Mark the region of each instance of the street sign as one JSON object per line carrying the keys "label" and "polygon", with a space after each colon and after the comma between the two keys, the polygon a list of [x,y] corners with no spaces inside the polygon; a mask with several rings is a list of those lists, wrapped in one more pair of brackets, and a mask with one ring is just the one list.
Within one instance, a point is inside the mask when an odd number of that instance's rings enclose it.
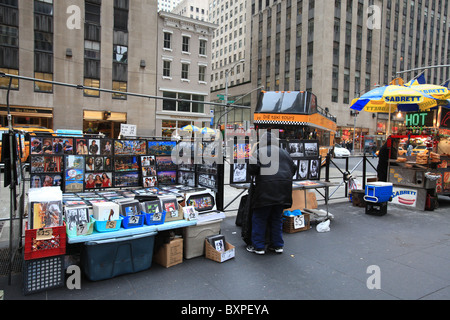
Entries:
{"label": "street sign", "polygon": [[218,100],[224,101],[225,100],[225,96],[221,94],[219,94],[216,96],[220,99]]}

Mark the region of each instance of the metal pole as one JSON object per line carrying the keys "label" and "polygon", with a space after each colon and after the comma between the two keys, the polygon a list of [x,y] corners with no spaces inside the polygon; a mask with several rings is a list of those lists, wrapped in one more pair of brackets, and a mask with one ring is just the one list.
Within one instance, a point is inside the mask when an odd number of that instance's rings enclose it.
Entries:
{"label": "metal pole", "polygon": [[431,66],[416,68],[408,70],[402,71],[397,72],[396,74],[400,74],[409,72],[414,71],[422,70],[426,70],[434,68],[441,68],[450,67],[450,65],[434,65],[436,66]]}

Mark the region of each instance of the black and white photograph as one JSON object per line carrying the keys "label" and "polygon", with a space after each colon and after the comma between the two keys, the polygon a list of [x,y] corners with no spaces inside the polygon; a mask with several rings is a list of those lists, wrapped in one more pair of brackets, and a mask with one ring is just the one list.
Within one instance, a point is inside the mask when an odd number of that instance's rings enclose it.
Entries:
{"label": "black and white photograph", "polygon": [[288,151],[291,157],[301,157],[305,156],[304,147],[303,143],[299,142],[290,142],[289,144],[288,142],[288,147],[287,151]]}
{"label": "black and white photograph", "polygon": [[212,189],[216,189],[217,187],[217,180],[216,176],[212,174],[200,173],[198,175],[198,184],[199,186],[208,188]]}
{"label": "black and white photograph", "polygon": [[67,226],[69,230],[74,230],[76,229],[78,225],[86,224],[89,223],[89,210],[87,206],[82,206],[84,207],[66,207],[65,210],[65,218]]}
{"label": "black and white photograph", "polygon": [[100,153],[100,139],[89,139],[88,142],[88,151],[89,155],[99,155]]}
{"label": "black and white photograph", "polygon": [[318,150],[318,143],[316,142],[305,142],[304,146],[305,152],[305,156],[310,157],[318,156],[319,155]]}
{"label": "black and white photograph", "polygon": [[198,213],[193,206],[184,206],[183,209],[184,219],[189,221],[194,220],[196,220],[198,217]]}
{"label": "black and white photograph", "polygon": [[313,159],[311,160],[310,160],[309,179],[314,180],[315,180],[319,179],[320,175],[320,160],[318,159]]}
{"label": "black and white photograph", "polygon": [[234,165],[233,163],[232,178],[232,183],[245,183],[247,180],[247,164],[245,163],[235,163]]}
{"label": "black and white photograph", "polygon": [[195,172],[189,171],[179,171],[178,174],[178,183],[181,184],[186,185],[191,187],[195,187]]}
{"label": "black and white photograph", "polygon": [[299,173],[298,169],[299,167],[299,161],[301,160],[293,160],[294,163],[297,167],[297,169],[294,175],[293,176],[293,180],[298,180],[299,178],[298,179]]}
{"label": "black and white photograph", "polygon": [[309,160],[299,160],[298,167],[298,180],[304,180],[308,179]]}

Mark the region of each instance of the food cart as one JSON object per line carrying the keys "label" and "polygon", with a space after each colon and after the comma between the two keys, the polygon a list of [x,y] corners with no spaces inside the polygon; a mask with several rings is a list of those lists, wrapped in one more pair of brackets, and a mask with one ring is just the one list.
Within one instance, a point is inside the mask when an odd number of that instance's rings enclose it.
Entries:
{"label": "food cart", "polygon": [[419,210],[433,210],[438,204],[438,196],[450,196],[450,168],[448,164],[450,157],[450,130],[446,126],[450,127],[450,109],[441,107],[431,112],[408,113],[406,117],[406,125],[407,131],[405,135],[391,135],[387,141],[390,152],[388,167],[388,181],[394,183],[392,203],[398,205]]}

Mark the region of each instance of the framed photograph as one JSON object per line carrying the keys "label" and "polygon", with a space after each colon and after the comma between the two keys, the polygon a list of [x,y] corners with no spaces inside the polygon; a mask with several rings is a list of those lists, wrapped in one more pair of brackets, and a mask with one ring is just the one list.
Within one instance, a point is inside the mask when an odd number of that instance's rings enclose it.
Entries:
{"label": "framed photograph", "polygon": [[195,187],[196,183],[196,181],[195,172],[187,171],[179,171],[178,174],[178,183],[181,184],[192,187]]}
{"label": "framed photograph", "polygon": [[189,206],[193,206],[198,212],[202,212],[211,210],[214,208],[215,204],[214,197],[209,193],[206,193],[202,194],[197,194],[189,197],[186,201],[186,205]]}
{"label": "framed photograph", "polygon": [[83,180],[79,181],[68,181],[66,180],[64,184],[65,186],[65,192],[83,192],[84,190],[84,182]]}
{"label": "framed photograph", "polygon": [[202,173],[198,173],[198,185],[204,187],[209,188],[215,190],[217,189],[217,176],[213,174]]}
{"label": "framed photograph", "polygon": [[108,188],[112,187],[112,173],[110,172],[94,172],[92,173],[86,173],[85,176],[85,188],[86,190],[91,189],[95,189]]}
{"label": "framed photograph", "polygon": [[141,156],[141,166],[144,167],[152,167],[156,166],[156,163],[155,156]]}
{"label": "framed photograph", "polygon": [[116,172],[114,175],[114,181],[113,186],[116,187],[138,187],[140,184],[139,172]]}
{"label": "framed photograph", "polygon": [[80,225],[89,223],[89,210],[87,206],[82,206],[84,207],[66,207],[64,211],[65,219],[66,220],[66,224],[69,230],[74,230]]}
{"label": "framed photograph", "polygon": [[225,236],[220,234],[218,235],[209,236],[208,235],[207,240],[212,247],[217,251],[220,252],[224,252],[226,251],[225,242]]}
{"label": "framed photograph", "polygon": [[217,174],[217,163],[214,161],[205,161],[203,158],[202,163],[197,166],[197,171],[199,172],[211,174]]}
{"label": "framed photograph", "polygon": [[156,166],[158,171],[162,171],[175,170],[177,169],[177,166],[174,162],[173,164],[172,157],[170,156],[157,156],[156,159]]}
{"label": "framed photograph", "polygon": [[154,187],[158,185],[158,183],[157,176],[147,176],[142,178],[143,182],[143,187],[146,188]]}
{"label": "framed photograph", "polygon": [[53,150],[53,154],[57,155],[61,155],[64,153],[63,144],[63,139],[61,138],[53,138],[52,145]]}
{"label": "framed photograph", "polygon": [[312,159],[310,160],[309,173],[309,179],[312,180],[319,180],[320,178],[320,170],[321,168],[320,163],[320,159]]}
{"label": "framed photograph", "polygon": [[110,139],[101,139],[100,142],[100,154],[108,156],[113,154],[113,141]]}
{"label": "framed photograph", "polygon": [[298,163],[298,180],[307,180],[309,176],[308,177],[309,167],[309,160],[300,159]]}
{"label": "framed photograph", "polygon": [[62,156],[54,156],[52,157],[44,157],[44,172],[49,173],[61,172],[62,170]]}
{"label": "framed photograph", "polygon": [[31,183],[30,184],[30,188],[42,188],[43,183],[41,175],[32,175],[30,179]]}
{"label": "framed photograph", "polygon": [[178,215],[178,203],[175,197],[174,198],[168,197],[170,198],[163,199],[161,200],[162,204],[162,210],[166,212],[166,217],[177,217]]}
{"label": "framed photograph", "polygon": [[233,153],[233,158],[236,159],[249,159],[250,149],[250,144],[248,143],[236,143],[234,144]]}
{"label": "framed photograph", "polygon": [[193,206],[184,206],[183,209],[184,219],[188,221],[194,220],[198,219],[198,213]]}
{"label": "framed photograph", "polygon": [[43,139],[38,137],[31,137],[30,142],[30,151],[31,155],[39,155],[43,154]]}
{"label": "framed photograph", "polygon": [[84,170],[82,169],[70,168],[65,171],[65,182],[72,181],[83,181],[84,174]]}
{"label": "framed photograph", "polygon": [[158,213],[162,211],[161,208],[161,204],[159,200],[156,200],[152,201],[146,201],[141,203],[142,210],[146,213]]}
{"label": "framed photograph", "polygon": [[289,153],[291,157],[303,157],[305,156],[304,145],[302,142],[290,142],[286,145],[288,146],[287,150]]}
{"label": "framed photograph", "polygon": [[177,171],[158,171],[157,174],[158,183],[161,184],[172,185],[177,184]]}
{"label": "framed photograph", "polygon": [[122,216],[134,216],[139,215],[141,214],[141,210],[140,205],[138,201],[132,201],[132,202],[120,204],[120,212]]}
{"label": "framed photograph", "polygon": [[43,154],[48,155],[54,154],[53,153],[53,139],[51,138],[43,138]]}
{"label": "framed photograph", "polygon": [[234,163],[233,165],[232,163],[232,168],[230,177],[231,179],[231,183],[243,183],[247,182],[248,179],[247,174],[247,163]]}
{"label": "framed photograph", "polygon": [[106,171],[113,171],[113,162],[112,157],[103,157],[103,170]]}
{"label": "framed photograph", "polygon": [[32,212],[29,218],[31,219],[30,223],[31,229],[36,229],[56,227],[63,225],[62,201],[50,201],[48,202],[31,202],[31,208]]}
{"label": "framed photograph", "polygon": [[57,186],[61,186],[62,184],[62,175],[60,174],[43,174],[42,176],[41,174],[42,187],[48,187]]}
{"label": "framed photograph", "polygon": [[299,180],[299,173],[298,168],[299,164],[299,160],[295,159],[294,158],[293,162],[297,167],[297,169],[293,177],[294,182],[295,180]]}
{"label": "framed photograph", "polygon": [[84,170],[85,168],[85,157],[83,156],[73,155],[69,155],[65,157],[65,169],[80,169]]}
{"label": "framed photograph", "polygon": [[148,141],[148,155],[163,156],[169,156],[172,154],[172,150],[176,147],[176,142],[174,141]]}
{"label": "framed photograph", "polygon": [[86,165],[85,170],[89,172],[95,171],[95,157],[91,156],[87,156],[85,162]]}
{"label": "framed photograph", "polygon": [[45,157],[43,156],[31,156],[30,159],[30,163],[31,173],[44,173],[44,169]]}
{"label": "framed photograph", "polygon": [[318,143],[316,142],[306,142],[304,143],[305,155],[307,157],[315,157],[319,156],[319,150]]}
{"label": "framed photograph", "polygon": [[76,154],[79,155],[88,155],[88,145],[87,139],[83,139],[79,138],[80,139],[76,139]]}
{"label": "framed photograph", "polygon": [[62,139],[63,154],[65,155],[72,155],[74,152],[74,139],[72,138],[68,138],[65,137],[63,138]]}
{"label": "framed photograph", "polygon": [[114,140],[114,151],[115,155],[146,155],[146,141],[144,140]]}
{"label": "framed photograph", "polygon": [[139,166],[138,157],[136,156],[120,156],[118,157],[114,157],[114,170],[117,172],[138,171],[139,170]]}

